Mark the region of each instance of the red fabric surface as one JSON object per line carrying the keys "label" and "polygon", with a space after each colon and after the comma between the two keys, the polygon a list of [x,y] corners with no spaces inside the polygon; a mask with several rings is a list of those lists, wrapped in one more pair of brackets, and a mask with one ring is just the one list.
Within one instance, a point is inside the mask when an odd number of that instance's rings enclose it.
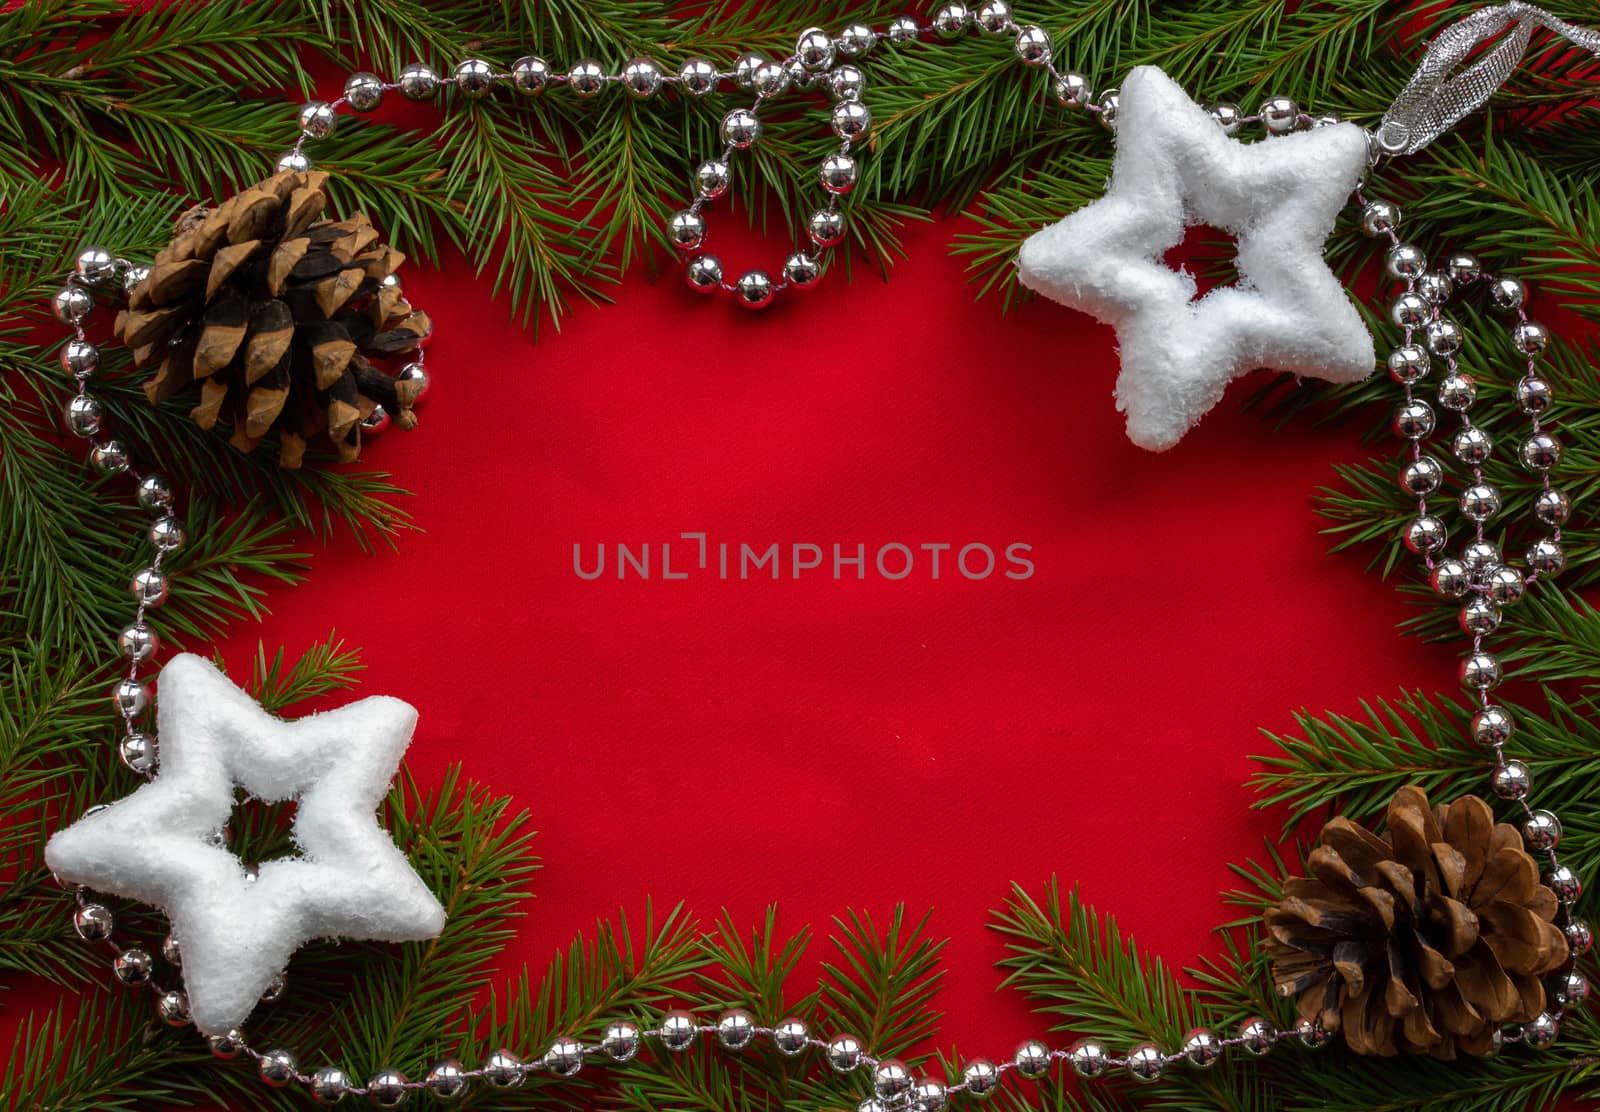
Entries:
{"label": "red fabric surface", "polygon": [[[1393,587],[1363,573],[1365,555],[1329,556],[1310,502],[1336,460],[1364,457],[1353,429],[1273,431],[1263,417],[1240,412],[1241,386],[1178,449],[1156,457],[1126,443],[1111,395],[1117,364],[1110,330],[1046,302],[1004,316],[998,299],[979,301],[945,248],[956,222],[910,229],[910,257],[885,284],[860,269],[758,315],[694,296],[676,276],[631,275],[610,307],[584,308],[535,338],[461,261],[406,270],[406,290],[437,322],[428,357],[434,385],[415,432],[388,432],[368,453],[418,494],[408,505],[424,530],[371,557],[342,542],[317,558],[309,584],[271,597],[272,615],[222,646],[239,675],[257,638],[294,652],[333,629],[366,651],[364,692],[402,695],[422,711],[410,762],[425,785],[453,762],[531,811],[545,868],[506,964],[539,964],[604,915],[682,900],[707,919],[723,907],[751,926],[772,900],[790,929],[858,906],[881,916],[900,900],[950,938],[941,1045],[997,1056],[1044,1027],[1013,993],[995,994],[1002,943],[984,924],[1015,880],[1035,890],[1057,872],[1149,949],[1180,965],[1212,950],[1229,860],[1257,853],[1282,816],[1252,812],[1248,754],[1265,749],[1257,728],[1288,730],[1295,707],[1346,709],[1404,686],[1452,687],[1454,652],[1398,635],[1405,608]],[[830,569],[743,581],[693,569],[687,531],[708,532],[711,543],[867,545],[867,579],[833,581]],[[1030,544],[1031,578],[967,581],[946,562],[933,581],[919,544]],[[573,573],[574,543],[590,567],[598,544],[652,545],[652,579],[595,579]],[[900,582],[877,577],[869,554],[893,541],[917,553],[917,570]],[[717,244],[734,273],[785,249],[735,238]],[[660,579],[662,541],[688,579]]]}

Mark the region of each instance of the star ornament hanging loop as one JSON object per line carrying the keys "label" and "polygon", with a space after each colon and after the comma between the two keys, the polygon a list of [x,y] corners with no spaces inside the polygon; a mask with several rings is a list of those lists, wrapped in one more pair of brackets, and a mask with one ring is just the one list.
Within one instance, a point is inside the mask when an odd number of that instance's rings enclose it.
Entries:
{"label": "star ornament hanging loop", "polygon": [[[1341,382],[1359,381],[1371,373],[1376,363],[1371,335],[1322,253],[1338,214],[1368,168],[1368,135],[1354,124],[1336,124],[1247,144],[1235,140],[1157,67],[1133,69],[1120,89],[1112,179],[1104,197],[1027,239],[1018,257],[1021,284],[1115,327],[1123,365],[1115,392],[1133,443],[1158,452],[1170,448],[1216,403],[1232,379],[1260,367]],[[1162,259],[1195,224],[1212,225],[1236,237],[1238,282],[1197,298],[1193,276],[1170,268]]]}
{"label": "star ornament hanging loop", "polygon": [[[182,945],[184,982],[195,1027],[213,1035],[240,1026],[294,951],[315,938],[413,941],[436,937],[444,927],[445,911],[374,816],[413,734],[417,712],[398,698],[373,697],[291,722],[272,717],[204,658],[184,653],[172,659],[160,673],[159,734],[162,740],[160,769],[147,785],[55,834],[46,847],[45,862],[61,880],[156,906],[165,913]],[[231,814],[236,786],[263,802],[295,801],[292,833],[298,855],[261,863],[256,876],[214,838]]]}

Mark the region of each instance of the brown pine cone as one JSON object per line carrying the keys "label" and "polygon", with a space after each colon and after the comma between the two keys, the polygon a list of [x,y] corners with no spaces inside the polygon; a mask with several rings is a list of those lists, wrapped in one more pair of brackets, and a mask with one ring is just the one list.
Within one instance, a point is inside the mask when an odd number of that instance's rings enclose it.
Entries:
{"label": "brown pine cone", "polygon": [[1489,805],[1471,795],[1432,809],[1422,789],[1409,785],[1394,795],[1382,838],[1340,816],[1327,823],[1308,861],[1313,877],[1289,879],[1281,903],[1266,913],[1267,946],[1278,993],[1297,997],[1299,1014],[1342,1036],[1351,1049],[1364,1054],[1427,1053],[1438,1058],[1491,1053],[1499,1024],[1530,1021],[1546,1008],[1542,977],[1563,967],[1569,955],[1565,935],[1553,922],[1559,905],[1515,826],[1495,823]]}
{"label": "brown pine cone", "polygon": [[278,433],[282,466],[299,467],[308,439],[324,432],[344,461],[359,455],[361,422],[381,405],[401,428],[412,428],[422,381],[385,374],[371,361],[415,349],[431,327],[427,317],[407,304],[396,282],[388,282],[405,257],[385,244],[363,214],[339,222],[321,219],[326,203],[324,173],[283,171],[210,209],[196,208],[179,220],[173,240],[159,253],[115,324],[118,337],[133,349],[135,365],[157,367],[144,389],[154,404],[198,382],[199,398],[191,416],[205,429],[221,421],[233,425],[232,444],[250,451],[272,430]]}

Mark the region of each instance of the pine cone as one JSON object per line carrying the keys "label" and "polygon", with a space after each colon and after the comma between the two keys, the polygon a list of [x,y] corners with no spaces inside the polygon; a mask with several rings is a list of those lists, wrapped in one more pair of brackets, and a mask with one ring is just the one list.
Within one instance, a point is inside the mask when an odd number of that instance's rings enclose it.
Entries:
{"label": "pine cone", "polygon": [[325,432],[343,461],[359,454],[361,421],[381,405],[401,428],[413,427],[421,382],[389,376],[371,362],[414,349],[430,329],[428,318],[407,304],[396,283],[386,283],[405,257],[379,241],[379,234],[361,213],[342,221],[323,220],[325,173],[284,171],[210,209],[196,208],[180,219],[173,240],[156,257],[146,278],[131,291],[127,310],[116,321],[117,336],[134,350],[135,366],[157,366],[144,390],[154,404],[197,382],[200,396],[191,416],[205,429],[221,420],[233,426],[232,444],[248,452],[272,430],[278,432],[282,466],[299,467],[308,438]]}
{"label": "pine cone", "polygon": [[1542,976],[1558,970],[1569,958],[1565,935],[1553,922],[1559,905],[1514,826],[1495,823],[1488,803],[1470,795],[1432,809],[1422,789],[1408,785],[1392,799],[1383,838],[1339,816],[1326,824],[1308,862],[1313,877],[1289,879],[1281,904],[1266,913],[1267,945],[1278,993],[1297,996],[1299,1014],[1343,1035],[1351,1049],[1364,1054],[1427,1053],[1437,1058],[1491,1053],[1499,1024],[1530,1021],[1546,1008]]}

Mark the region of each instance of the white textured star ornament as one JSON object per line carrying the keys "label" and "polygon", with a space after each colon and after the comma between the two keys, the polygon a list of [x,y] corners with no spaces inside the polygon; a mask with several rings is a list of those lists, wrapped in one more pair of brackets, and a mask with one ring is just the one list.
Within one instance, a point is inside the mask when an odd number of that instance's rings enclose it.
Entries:
{"label": "white textured star ornament", "polygon": [[[1117,148],[1107,195],[1026,240],[1018,257],[1021,283],[1115,327],[1123,364],[1115,392],[1133,443],[1157,451],[1169,448],[1218,401],[1230,380],[1259,366],[1343,383],[1365,378],[1375,366],[1372,340],[1360,316],[1322,256],[1338,213],[1368,168],[1367,134],[1353,124],[1335,124],[1246,144],[1235,141],[1158,68],[1139,67],[1121,85],[1116,121]],[[1238,282],[1197,298],[1193,276],[1167,267],[1162,258],[1196,224],[1212,225],[1236,237]]]}
{"label": "white textured star ornament", "polygon": [[[294,950],[317,937],[404,941],[432,938],[445,926],[444,910],[373,815],[410,740],[418,715],[398,698],[374,697],[289,723],[271,716],[202,657],[186,654],[171,659],[159,676],[158,728],[161,745],[159,772],[147,785],[52,836],[45,851],[47,866],[63,880],[157,906],[165,912],[181,945],[184,981],[195,1026],[211,1035],[240,1026]],[[261,862],[257,877],[214,838],[229,820],[236,786],[265,802],[295,800],[294,857]]]}

